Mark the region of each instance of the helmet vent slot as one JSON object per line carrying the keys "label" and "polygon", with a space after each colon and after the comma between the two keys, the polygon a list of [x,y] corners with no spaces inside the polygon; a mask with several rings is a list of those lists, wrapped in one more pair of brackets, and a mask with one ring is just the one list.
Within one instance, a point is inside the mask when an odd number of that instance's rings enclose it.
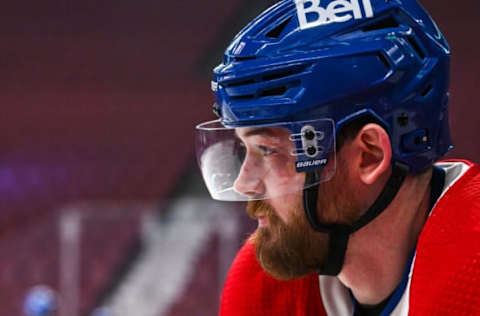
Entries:
{"label": "helmet vent slot", "polygon": [[306,70],[310,65],[304,65],[298,66],[291,67],[288,69],[284,69],[283,71],[279,71],[267,74],[262,76],[262,81],[268,81],[280,79],[293,75],[294,75],[298,74]]}
{"label": "helmet vent slot", "polygon": [[255,83],[255,80],[253,79],[247,79],[249,80],[245,80],[231,83],[226,84],[227,87],[234,87],[246,85],[253,84]]}
{"label": "helmet vent slot", "polygon": [[385,56],[381,53],[378,53],[378,58],[383,65],[389,70],[391,69],[391,66],[389,62]]}
{"label": "helmet vent slot", "polygon": [[255,95],[251,94],[247,94],[249,95],[232,96],[231,97],[232,100],[247,100],[254,99],[255,97]]}
{"label": "helmet vent slot", "polygon": [[417,42],[412,36],[407,37],[407,38],[413,49],[421,59],[424,59],[426,57],[425,54]]}
{"label": "helmet vent slot", "polygon": [[422,94],[421,92],[422,97],[426,97],[429,94],[433,87],[432,83],[428,84],[422,92]]}
{"label": "helmet vent slot", "polygon": [[250,60],[253,60],[257,58],[254,56],[248,56],[246,57],[234,57],[234,60],[238,62]]}
{"label": "helmet vent slot", "polygon": [[293,71],[286,71],[284,72],[272,74],[267,75],[262,78],[264,82],[265,81],[269,81],[283,78],[291,75],[296,73]]}
{"label": "helmet vent slot", "polygon": [[277,39],[281,34],[290,21],[291,21],[292,17],[289,17],[277,26],[269,31],[269,32],[265,34],[265,36],[270,38]]}
{"label": "helmet vent slot", "polygon": [[282,87],[277,87],[270,89],[264,91],[259,94],[259,97],[274,96],[279,96],[285,94],[286,90],[287,92],[287,87],[285,86],[280,86]]}
{"label": "helmet vent slot", "polygon": [[300,80],[297,76],[306,71],[312,64],[304,64],[300,65],[296,64],[265,72],[256,74],[256,76],[249,75],[249,77],[237,78],[236,81],[224,82],[222,84],[226,89],[227,93],[232,100],[249,100],[262,97],[273,97],[282,96],[289,91],[290,88],[300,85]]}
{"label": "helmet vent slot", "polygon": [[390,28],[395,28],[399,27],[399,24],[397,20],[391,16],[387,17],[372,23],[363,27],[362,26],[362,31],[366,32],[380,30]]}

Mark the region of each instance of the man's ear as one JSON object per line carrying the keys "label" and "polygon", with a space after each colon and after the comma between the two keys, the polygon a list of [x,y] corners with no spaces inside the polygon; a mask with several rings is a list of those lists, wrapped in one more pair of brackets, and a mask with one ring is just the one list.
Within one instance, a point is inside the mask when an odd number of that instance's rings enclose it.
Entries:
{"label": "man's ear", "polygon": [[389,170],[392,156],[391,142],[387,133],[380,125],[371,123],[364,126],[358,133],[350,145],[353,146],[353,149],[356,156],[354,160],[357,169],[359,180],[366,184],[372,184],[384,173]]}

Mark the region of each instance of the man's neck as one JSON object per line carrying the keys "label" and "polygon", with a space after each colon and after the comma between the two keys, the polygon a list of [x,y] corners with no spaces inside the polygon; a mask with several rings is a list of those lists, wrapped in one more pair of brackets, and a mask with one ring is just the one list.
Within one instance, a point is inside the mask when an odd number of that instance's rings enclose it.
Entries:
{"label": "man's neck", "polygon": [[431,170],[417,176],[408,176],[404,182],[396,197],[383,213],[368,225],[353,234],[350,238],[343,268],[338,277],[341,282],[350,289],[355,297],[361,304],[374,305],[381,302],[391,294],[400,282],[409,259],[426,219],[429,208],[430,192],[430,181],[432,174]]}

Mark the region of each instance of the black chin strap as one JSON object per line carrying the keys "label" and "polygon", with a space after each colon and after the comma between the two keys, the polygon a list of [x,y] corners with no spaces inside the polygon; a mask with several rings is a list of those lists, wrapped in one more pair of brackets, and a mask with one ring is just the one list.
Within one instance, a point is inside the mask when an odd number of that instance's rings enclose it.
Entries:
{"label": "black chin strap", "polygon": [[334,276],[338,274],[342,268],[348,243],[349,237],[352,233],[358,230],[369,223],[384,211],[393,200],[398,192],[409,170],[408,166],[394,161],[391,175],[384,188],[375,201],[371,206],[357,221],[350,225],[338,224],[322,224],[318,221],[317,214],[318,187],[317,174],[314,172],[308,172],[305,181],[305,188],[303,194],[304,207],[307,218],[310,224],[315,231],[329,234],[329,241],[327,257],[324,266],[319,268],[319,273],[323,275],[330,275]]}

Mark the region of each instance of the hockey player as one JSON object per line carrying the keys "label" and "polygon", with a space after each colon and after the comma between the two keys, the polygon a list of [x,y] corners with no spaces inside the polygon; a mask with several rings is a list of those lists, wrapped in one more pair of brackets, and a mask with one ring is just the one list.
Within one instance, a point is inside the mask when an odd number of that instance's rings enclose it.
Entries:
{"label": "hockey player", "polygon": [[239,33],[227,49],[221,64],[215,68],[212,88],[216,95],[214,110],[220,118],[197,126],[197,157],[206,184],[214,200],[248,201],[247,213],[258,220],[258,227],[237,255],[225,284],[220,311],[220,315],[480,315],[480,168],[469,161],[438,161],[452,148],[448,123],[449,47],[443,35],[425,10],[414,0],[283,0],[260,15]]}

